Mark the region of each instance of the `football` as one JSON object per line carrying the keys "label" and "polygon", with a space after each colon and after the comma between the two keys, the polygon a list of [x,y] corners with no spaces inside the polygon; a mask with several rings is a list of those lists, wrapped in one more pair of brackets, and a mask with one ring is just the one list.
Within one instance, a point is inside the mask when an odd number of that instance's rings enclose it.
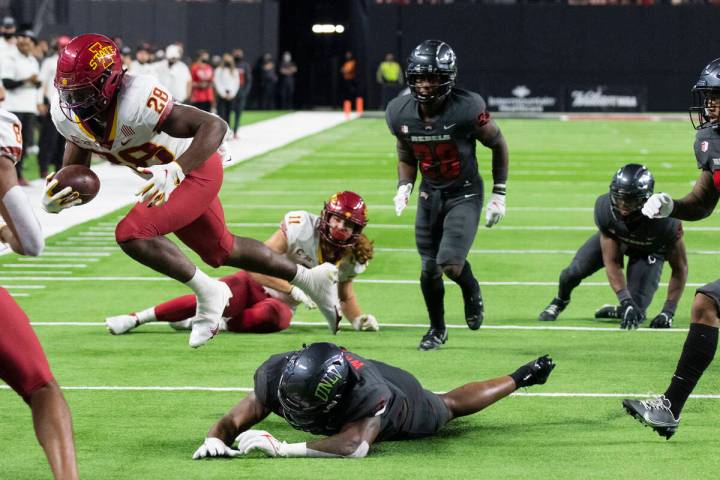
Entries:
{"label": "football", "polygon": [[57,192],[68,186],[74,191],[79,192],[82,204],[87,203],[96,197],[100,187],[100,181],[98,177],[90,168],[83,165],[69,165],[62,168],[55,174],[53,178],[58,180],[58,186],[53,190]]}

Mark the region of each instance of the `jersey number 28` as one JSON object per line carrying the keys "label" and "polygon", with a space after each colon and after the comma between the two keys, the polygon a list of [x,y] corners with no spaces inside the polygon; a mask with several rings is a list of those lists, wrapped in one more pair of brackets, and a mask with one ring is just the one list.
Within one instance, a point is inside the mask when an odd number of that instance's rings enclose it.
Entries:
{"label": "jersey number 28", "polygon": [[423,176],[431,180],[450,180],[456,178],[460,172],[460,161],[457,146],[452,142],[443,142],[434,144],[426,143],[412,143],[413,153],[419,164],[420,170]]}

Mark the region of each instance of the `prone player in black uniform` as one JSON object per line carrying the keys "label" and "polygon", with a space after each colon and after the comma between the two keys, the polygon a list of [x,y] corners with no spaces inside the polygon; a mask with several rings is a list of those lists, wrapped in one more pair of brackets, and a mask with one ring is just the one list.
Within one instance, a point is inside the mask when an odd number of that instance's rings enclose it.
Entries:
{"label": "prone player in black uniform", "polygon": [[418,347],[423,350],[437,349],[448,339],[444,316],[444,288],[442,278],[443,273],[459,285],[463,295],[465,319],[469,328],[475,330],[481,326],[484,316],[483,301],[479,285],[466,259],[477,232],[483,198],[483,183],[478,171],[476,148],[477,140],[492,151],[492,172],[494,184],[486,209],[486,227],[492,227],[505,215],[505,197],[508,172],[508,148],[500,129],[490,117],[483,99],[479,94],[454,87],[457,70],[455,53],[449,45],[438,40],[425,40],[412,51],[408,60],[406,76],[411,95],[400,96],[392,100],[385,111],[388,128],[397,139],[398,171],[398,187],[394,202],[397,215],[406,207],[419,169],[422,177],[415,226],[416,244],[422,260],[420,283],[430,320],[430,327]]}
{"label": "prone player in black uniform", "polygon": [[[640,210],[645,202],[653,194],[654,180],[648,169],[638,164],[627,164],[618,170],[611,182],[609,192],[598,197],[595,206],[594,215],[599,231],[590,237],[578,251],[570,264],[560,275],[558,294],[538,317],[542,321],[554,321],[568,304],[572,290],[580,284],[582,280],[604,267],[611,287],[617,295],[620,306],[603,306],[595,314],[596,318],[617,318],[621,320],[621,328],[634,329],[645,319],[645,313],[658,287],[663,266],[666,259],[672,270],[668,287],[667,298],[661,311],[651,322],[650,328],[670,328],[687,279],[687,259],[680,221],[668,218],[650,219],[642,215]],[[622,270],[625,257],[627,260],[627,282]]]}
{"label": "prone player in black uniform", "polygon": [[[692,306],[690,328],[674,374],[665,393],[657,397],[642,400],[626,399],[621,403],[628,413],[667,439],[675,433],[679,425],[681,411],[700,378],[711,363],[717,350],[720,309],[720,279],[697,289]],[[653,194],[642,208],[642,213],[651,218],[661,218],[670,217],[682,220],[695,221],[706,218],[714,211],[720,197],[720,107],[720,57],[709,63],[702,71],[692,90],[693,103],[690,109],[692,123],[697,131],[694,148],[697,165],[701,172],[691,192],[681,199],[675,200],[665,193]]]}
{"label": "prone player in black uniform", "polygon": [[[469,383],[443,394],[436,394],[424,389],[414,376],[405,371],[378,361],[366,359],[333,344],[324,342],[312,344],[298,351],[273,355],[257,369],[254,378],[254,390],[211,427],[203,443],[193,455],[194,459],[209,457],[235,457],[257,449],[273,457],[341,457],[360,458],[366,456],[373,442],[419,438],[432,435],[454,418],[473,414],[506,397],[519,388],[545,383],[555,366],[551,358],[546,355],[524,365],[511,374],[490,380]],[[278,440],[266,431],[250,429],[272,412],[281,416],[294,428],[326,437],[314,441],[289,444]]]}

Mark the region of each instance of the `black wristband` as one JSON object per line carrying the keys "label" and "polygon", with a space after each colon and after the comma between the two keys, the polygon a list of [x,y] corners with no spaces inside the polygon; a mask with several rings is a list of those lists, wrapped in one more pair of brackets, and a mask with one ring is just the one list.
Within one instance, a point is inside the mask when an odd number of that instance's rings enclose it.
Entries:
{"label": "black wristband", "polygon": [[492,189],[492,193],[500,195],[506,195],[506,185],[504,184],[495,184]]}
{"label": "black wristband", "polygon": [[669,313],[674,316],[677,306],[677,302],[670,300],[666,300],[663,306],[662,311],[663,312],[665,312]]}
{"label": "black wristband", "polygon": [[622,303],[627,300],[632,300],[632,298],[627,288],[626,288],[616,292],[616,293],[618,300]]}

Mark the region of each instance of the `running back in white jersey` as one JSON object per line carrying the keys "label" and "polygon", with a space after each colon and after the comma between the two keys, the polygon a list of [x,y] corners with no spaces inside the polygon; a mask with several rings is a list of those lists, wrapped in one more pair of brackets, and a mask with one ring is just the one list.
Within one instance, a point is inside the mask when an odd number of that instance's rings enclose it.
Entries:
{"label": "running back in white jersey", "polygon": [[158,130],[173,109],[174,101],[168,89],[160,84],[154,76],[126,74],[123,77],[116,104],[112,113],[113,123],[104,139],[96,138],[89,128],[85,128],[81,123],[70,121],[61,111],[58,97],[52,99],[51,112],[53,121],[58,130],[66,139],[84,149],[92,151],[104,157],[111,162],[128,166],[132,169],[170,163],[179,157],[191,144],[193,138],[176,138]]}
{"label": "running back in white jersey", "polygon": [[[317,226],[320,216],[304,211],[291,211],[286,214],[280,227],[285,234],[288,246],[286,254],[287,258],[297,264],[312,268],[323,262],[319,246],[320,236]],[[337,263],[339,283],[350,281],[365,270],[366,264],[358,263],[352,255],[348,255]],[[272,297],[279,298],[290,305],[294,303],[288,296],[274,290],[265,288]]]}
{"label": "running back in white jersey", "polygon": [[22,129],[20,121],[14,114],[3,109],[0,109],[0,155],[10,158],[15,165],[22,156]]}

